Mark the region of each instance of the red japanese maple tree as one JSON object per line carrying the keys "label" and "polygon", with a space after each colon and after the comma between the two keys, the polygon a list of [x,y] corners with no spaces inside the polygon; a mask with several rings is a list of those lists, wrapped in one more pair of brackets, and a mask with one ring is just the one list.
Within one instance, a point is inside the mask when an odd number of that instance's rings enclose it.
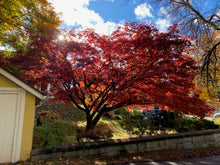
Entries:
{"label": "red japanese maple tree", "polygon": [[204,113],[214,110],[203,101],[189,94],[196,88],[192,81],[197,73],[198,67],[195,61],[186,53],[191,44],[188,38],[179,35],[176,25],[170,27],[169,32],[165,33],[159,32],[153,25],[149,26],[143,23],[139,25],[135,23],[126,23],[124,27],[120,27],[109,36],[100,35],[91,30],[80,31],[76,30],[65,32],[66,40],[60,42],[54,38],[37,40],[33,45],[34,49],[24,55],[23,59],[19,58],[19,64],[27,69],[26,76],[30,79],[49,83],[51,87],[50,94],[60,101],[71,102],[81,110],[85,112],[87,117],[87,129],[93,129],[103,114],[123,106],[140,105],[145,105],[146,103],[155,104],[168,107],[171,111],[189,113],[203,117]]}

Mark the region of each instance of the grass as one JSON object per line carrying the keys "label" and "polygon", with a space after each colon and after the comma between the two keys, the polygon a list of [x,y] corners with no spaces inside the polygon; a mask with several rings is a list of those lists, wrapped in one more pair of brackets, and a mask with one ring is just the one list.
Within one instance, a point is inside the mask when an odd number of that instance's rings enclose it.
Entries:
{"label": "grass", "polygon": [[[112,120],[104,120],[102,119],[98,122],[97,127],[98,125],[98,124],[103,123],[107,126],[109,127],[103,129],[111,129],[111,130],[113,133],[113,137],[110,139],[119,139],[128,138],[132,137],[127,131],[122,128],[121,127],[116,121]],[[77,123],[78,127],[84,127],[86,126],[86,122],[79,122]]]}
{"label": "grass", "polygon": [[113,132],[113,137],[110,139],[118,139],[129,138],[133,136],[129,134],[126,130],[122,129],[120,125],[116,121],[112,120],[110,121],[106,120],[102,120],[109,124]]}
{"label": "grass", "polygon": [[[109,127],[104,129],[111,129],[111,130],[113,133],[113,137],[109,138],[112,139],[122,139],[138,137],[138,136],[134,134],[130,134],[129,132],[122,128],[118,122],[114,120],[104,119],[102,119],[98,122],[101,123],[105,123],[105,125],[109,125],[107,126]],[[162,131],[160,130],[154,131],[151,135],[150,132],[149,134],[150,130],[146,130],[146,136],[164,134],[171,134],[178,133],[174,130],[166,130]],[[86,122],[79,122],[76,124],[80,127],[84,127],[86,126]]]}

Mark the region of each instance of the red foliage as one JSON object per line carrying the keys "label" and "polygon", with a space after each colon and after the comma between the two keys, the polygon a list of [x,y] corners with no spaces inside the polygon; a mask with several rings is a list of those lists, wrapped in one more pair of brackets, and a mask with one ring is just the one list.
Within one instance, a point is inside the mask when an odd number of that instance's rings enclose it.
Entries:
{"label": "red foliage", "polygon": [[167,106],[169,110],[194,114],[202,117],[207,112],[213,110],[197,97],[190,96],[190,92],[194,90],[195,86],[192,81],[197,73],[198,67],[196,63],[191,57],[187,55],[187,50],[191,45],[189,39],[178,35],[178,30],[176,25],[170,27],[168,33],[161,33],[153,26],[149,26],[145,24],[126,23],[124,27],[119,28],[109,36],[102,36],[91,30],[80,31],[74,30],[65,33],[67,40],[63,41],[58,41],[54,38],[47,39],[42,38],[33,43],[34,49],[28,52],[21,58],[17,58],[16,62],[26,67],[26,76],[31,80],[49,82],[51,86],[50,94],[59,100],[68,101],[73,102],[77,107],[86,112],[87,116],[87,122],[91,122],[89,127],[92,128],[103,114],[114,109],[119,107],[133,105],[156,104],[162,106]]}

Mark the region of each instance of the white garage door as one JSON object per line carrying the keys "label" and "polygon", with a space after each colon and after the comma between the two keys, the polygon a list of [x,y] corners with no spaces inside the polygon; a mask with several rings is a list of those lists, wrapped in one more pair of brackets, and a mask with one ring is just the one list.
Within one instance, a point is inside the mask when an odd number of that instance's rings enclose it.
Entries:
{"label": "white garage door", "polygon": [[25,94],[23,90],[16,88],[0,88],[0,163],[9,162],[14,162],[19,161],[20,157],[20,152],[23,122],[24,104]]}

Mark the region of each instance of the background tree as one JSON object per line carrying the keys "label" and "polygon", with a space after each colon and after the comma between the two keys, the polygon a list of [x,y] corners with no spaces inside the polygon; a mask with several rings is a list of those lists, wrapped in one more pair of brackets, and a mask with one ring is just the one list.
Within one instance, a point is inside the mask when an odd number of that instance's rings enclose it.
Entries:
{"label": "background tree", "polygon": [[55,12],[53,8],[50,3],[46,0],[1,0],[0,3],[0,47],[5,48],[9,48],[11,52],[24,48],[30,41],[30,35],[34,36],[45,35],[47,34],[47,29],[51,29],[56,28],[60,25],[61,22],[58,15]]}
{"label": "background tree", "polygon": [[[216,0],[208,1],[213,5],[207,6],[205,5],[208,0],[149,0],[141,0],[150,3],[154,6],[155,4],[160,7],[164,7],[167,11],[167,16],[171,16],[174,23],[185,23],[181,27],[181,33],[188,34],[192,33],[194,36],[194,40],[196,41],[196,49],[199,49],[201,60],[201,77],[203,81],[208,85],[206,86],[213,88],[213,85],[216,85],[216,72],[219,68],[216,67],[219,60],[219,55],[216,50],[220,47],[220,41],[216,42],[216,38],[214,38],[212,34],[213,30],[220,32],[220,7],[219,9],[220,1]],[[204,40],[206,37],[205,42],[209,41],[210,45],[206,46],[204,50],[199,46],[197,44],[201,44]]]}
{"label": "background tree", "polygon": [[[205,68],[210,70],[206,72],[209,74],[208,76],[212,81],[208,84],[205,82],[201,80],[200,75],[198,75],[195,81],[196,81],[196,85],[203,91],[201,95],[201,98],[206,100],[209,101],[213,100],[213,102],[216,98],[220,97],[219,92],[220,74],[219,70],[220,66],[220,60],[219,62],[218,57],[220,54],[220,46],[218,46],[214,51],[215,56],[211,56],[209,60],[209,68]],[[220,42],[220,31],[219,31],[215,30],[217,31],[212,31],[212,32],[209,36],[201,38],[202,42],[198,42],[196,46],[194,47],[193,48],[191,54],[193,54],[195,58],[197,61],[201,61],[203,57],[204,52],[208,52],[210,50],[210,46],[214,45]]]}
{"label": "background tree", "polygon": [[[171,27],[169,33],[160,33],[153,25],[149,26],[145,24],[127,23],[124,27],[120,27],[109,36],[101,36],[92,30],[87,30],[83,31],[73,30],[65,33],[66,37],[66,41],[59,41],[55,38],[48,38],[42,37],[42,39],[33,43],[34,51],[27,52],[23,58],[14,58],[12,62],[20,65],[26,69],[25,77],[35,81],[40,81],[50,83],[51,88],[49,92],[55,99],[67,102],[71,102],[81,110],[85,112],[87,117],[87,129],[93,129],[103,114],[118,108],[126,106],[138,105],[155,104],[163,106],[168,106],[168,108],[178,113],[180,112],[189,113],[203,117],[205,113],[213,110],[197,97],[190,95],[191,91],[194,90],[195,86],[192,81],[197,73],[198,69],[196,62],[192,58],[187,55],[187,50],[191,45],[188,38],[179,36],[175,25]],[[42,54],[46,55],[46,60],[31,59],[29,53],[38,57]]]}

